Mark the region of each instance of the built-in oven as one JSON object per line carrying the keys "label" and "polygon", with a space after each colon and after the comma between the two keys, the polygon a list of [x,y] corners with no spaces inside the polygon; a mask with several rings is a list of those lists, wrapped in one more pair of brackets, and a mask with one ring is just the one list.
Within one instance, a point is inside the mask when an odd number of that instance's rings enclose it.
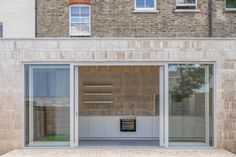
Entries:
{"label": "built-in oven", "polygon": [[120,132],[136,132],[136,119],[120,119]]}

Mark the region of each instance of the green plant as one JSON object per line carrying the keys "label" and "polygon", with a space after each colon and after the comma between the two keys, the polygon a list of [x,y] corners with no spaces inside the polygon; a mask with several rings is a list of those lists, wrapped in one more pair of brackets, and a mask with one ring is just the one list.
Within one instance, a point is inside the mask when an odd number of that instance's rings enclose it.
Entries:
{"label": "green plant", "polygon": [[175,102],[179,102],[183,100],[185,98],[187,98],[195,92],[195,91],[203,86],[205,79],[204,74],[205,76],[204,69],[202,68],[177,68],[176,72],[178,72],[180,77],[177,82],[178,82],[177,85],[172,88],[170,92],[171,94],[171,100]]}

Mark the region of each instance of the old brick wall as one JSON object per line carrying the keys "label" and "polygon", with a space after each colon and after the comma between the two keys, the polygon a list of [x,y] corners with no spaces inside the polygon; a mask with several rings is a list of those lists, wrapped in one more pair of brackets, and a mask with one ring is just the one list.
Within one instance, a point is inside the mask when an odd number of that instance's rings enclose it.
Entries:
{"label": "old brick wall", "polygon": [[68,37],[69,35],[69,9],[68,5],[67,0],[36,0],[36,37]]}
{"label": "old brick wall", "polygon": [[[134,0],[112,0],[108,1],[102,0],[91,0],[92,19],[91,22],[92,32],[91,36],[94,37],[205,37],[209,36],[208,0],[198,0],[198,8],[201,12],[174,12],[176,5],[175,1],[157,0],[157,10],[160,12],[148,13],[140,13],[134,12]],[[37,37],[69,37],[69,6],[66,0],[37,0]],[[212,0],[212,37],[236,37],[236,12],[225,12],[225,0]]]}
{"label": "old brick wall", "polygon": [[4,153],[14,149],[23,147],[23,110],[24,102],[23,69],[22,62],[56,61],[65,62],[92,61],[95,65],[95,62],[118,61],[145,61],[150,63],[163,62],[192,62],[196,61],[207,62],[212,61],[216,63],[216,99],[215,103],[216,117],[216,140],[218,148],[224,148],[232,152],[236,153],[236,116],[236,98],[236,39],[148,39],[142,38],[138,39],[80,39],[75,40],[67,39],[47,39],[5,40],[1,40],[0,45],[0,133],[0,153]]}
{"label": "old brick wall", "polygon": [[212,17],[213,23],[212,22],[213,27],[212,32],[213,37],[235,37],[236,35],[236,12],[225,11],[225,0],[213,0],[213,19]]}
{"label": "old brick wall", "polygon": [[[174,12],[177,3],[173,0],[169,1],[163,0],[157,0],[157,9],[160,12],[148,13],[134,13],[134,0],[91,0],[92,19],[91,23],[92,27],[92,37],[207,37],[209,32],[208,27],[208,0],[198,0],[198,8],[201,12]],[[69,37],[69,5],[67,4],[67,0],[37,0],[38,5],[37,14],[37,37]]]}

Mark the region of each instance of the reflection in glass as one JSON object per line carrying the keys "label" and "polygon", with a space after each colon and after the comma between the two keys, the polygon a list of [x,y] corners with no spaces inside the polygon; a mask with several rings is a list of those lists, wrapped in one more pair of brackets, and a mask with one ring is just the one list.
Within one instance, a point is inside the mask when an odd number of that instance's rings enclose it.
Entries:
{"label": "reflection in glass", "polygon": [[89,7],[81,7],[81,17],[89,17]]}
{"label": "reflection in glass", "polygon": [[154,0],[146,0],[146,7],[149,8],[154,8]]}
{"label": "reflection in glass", "polygon": [[71,14],[72,18],[74,15],[76,17],[77,15],[78,17],[81,9],[82,8],[76,7],[71,7]]}
{"label": "reflection in glass", "polygon": [[177,143],[200,143],[208,145],[212,145],[213,125],[213,111],[212,103],[213,93],[213,65],[205,65],[193,64],[189,65],[179,64],[169,65],[169,140],[170,144]]}
{"label": "reflection in glass", "polygon": [[142,8],[143,9],[148,8],[152,8],[153,10],[155,3],[154,5],[155,1],[153,0],[136,0],[136,8]]}
{"label": "reflection in glass", "polygon": [[36,146],[41,142],[65,142],[70,140],[70,105],[69,76],[70,78],[69,70],[69,66],[55,66],[31,65],[25,67],[25,90],[26,88],[25,97],[25,101],[26,105],[25,109],[26,117],[26,143],[30,146]]}
{"label": "reflection in glass", "polygon": [[197,5],[196,0],[177,0],[176,3],[176,9],[197,9]]}
{"label": "reflection in glass", "polygon": [[139,8],[145,8],[145,0],[136,0],[136,7]]}
{"label": "reflection in glass", "polygon": [[177,0],[177,4],[195,4],[195,0]]}

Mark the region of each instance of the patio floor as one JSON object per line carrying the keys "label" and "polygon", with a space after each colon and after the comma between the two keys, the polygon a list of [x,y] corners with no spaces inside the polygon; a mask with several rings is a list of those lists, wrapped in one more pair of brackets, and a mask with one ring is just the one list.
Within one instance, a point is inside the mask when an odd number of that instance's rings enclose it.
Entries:
{"label": "patio floor", "polygon": [[25,149],[15,150],[8,153],[2,156],[3,157],[236,157],[236,155],[224,150],[220,149],[173,149],[153,148],[81,148],[77,149]]}

